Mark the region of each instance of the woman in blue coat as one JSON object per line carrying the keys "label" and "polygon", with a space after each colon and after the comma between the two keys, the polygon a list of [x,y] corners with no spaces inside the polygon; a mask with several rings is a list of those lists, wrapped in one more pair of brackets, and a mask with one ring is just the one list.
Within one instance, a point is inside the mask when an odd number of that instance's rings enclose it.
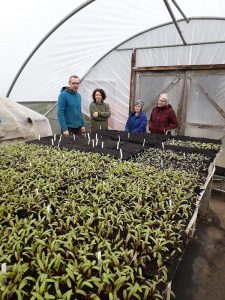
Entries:
{"label": "woman in blue coat", "polygon": [[143,105],[144,107],[144,102],[141,100],[137,100],[135,104],[134,105],[134,112],[133,112],[130,114],[125,127],[125,131],[130,132],[137,132],[144,133],[146,132],[147,118],[146,114],[143,112],[142,111]]}

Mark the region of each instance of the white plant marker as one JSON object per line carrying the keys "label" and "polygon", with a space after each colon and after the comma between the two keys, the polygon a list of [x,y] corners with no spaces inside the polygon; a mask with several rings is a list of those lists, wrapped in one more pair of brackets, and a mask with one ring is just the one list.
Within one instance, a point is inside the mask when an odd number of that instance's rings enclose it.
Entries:
{"label": "white plant marker", "polygon": [[170,198],[169,201],[170,211],[172,211],[172,200]]}
{"label": "white plant marker", "polygon": [[54,141],[56,141],[56,134],[54,134],[53,139],[54,137]]}
{"label": "white plant marker", "polygon": [[143,148],[145,145],[145,138],[143,141]]}
{"label": "white plant marker", "polygon": [[98,251],[97,255],[97,259],[100,260],[101,258],[101,251]]}
{"label": "white plant marker", "polygon": [[99,251],[97,252],[98,266],[102,265],[101,264],[101,251]]}
{"label": "white plant marker", "polygon": [[51,206],[52,205],[48,204],[47,208],[46,208],[48,213],[50,213],[50,210]]}
{"label": "white plant marker", "polygon": [[160,159],[160,166],[163,170],[164,165],[163,161],[164,160]]}
{"label": "white plant marker", "polygon": [[51,143],[53,147],[54,145],[54,139],[51,139]]}
{"label": "white plant marker", "polygon": [[89,140],[90,138],[90,133],[88,131],[87,136]]}
{"label": "white plant marker", "polygon": [[76,137],[75,134],[73,134],[73,138],[75,141]]}
{"label": "white plant marker", "polygon": [[98,138],[97,132],[96,135],[95,139],[97,140]]}
{"label": "white plant marker", "polygon": [[86,131],[84,135],[85,137],[86,139]]}
{"label": "white plant marker", "polygon": [[6,274],[7,270],[7,266],[6,263],[3,263],[1,266],[1,270],[2,274]]}
{"label": "white plant marker", "polygon": [[58,144],[57,148],[58,147],[59,148],[61,140],[62,139],[59,139]]}
{"label": "white plant marker", "polygon": [[102,129],[100,124],[100,131]]}
{"label": "white plant marker", "polygon": [[120,158],[122,161],[123,157],[123,153],[121,148],[120,150]]}
{"label": "white plant marker", "polygon": [[162,149],[164,149],[164,142],[162,142]]}
{"label": "white plant marker", "polygon": [[119,149],[119,144],[120,142],[118,140],[117,145],[117,149]]}
{"label": "white plant marker", "polygon": [[38,138],[40,141],[40,135],[39,133]]}
{"label": "white plant marker", "polygon": [[118,141],[120,142],[120,134],[118,137]]}
{"label": "white plant marker", "polygon": [[130,133],[128,131],[128,140],[130,137]]}
{"label": "white plant marker", "polygon": [[92,143],[93,149],[95,145],[95,142],[93,138]]}
{"label": "white plant marker", "polygon": [[98,139],[96,139],[96,144],[95,144],[97,147],[98,143]]}
{"label": "white plant marker", "polygon": [[101,145],[102,148],[104,148],[104,142],[102,142]]}

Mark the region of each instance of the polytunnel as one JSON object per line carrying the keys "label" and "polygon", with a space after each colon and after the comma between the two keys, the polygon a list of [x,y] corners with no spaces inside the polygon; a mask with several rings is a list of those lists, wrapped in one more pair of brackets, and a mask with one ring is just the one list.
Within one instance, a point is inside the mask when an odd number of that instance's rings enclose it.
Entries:
{"label": "polytunnel", "polygon": [[[98,299],[155,299],[171,299],[174,290],[177,300],[224,300],[224,239],[225,140],[225,2],[221,0],[125,0],[121,1],[111,0],[38,0],[0,0],[0,139],[0,192],[1,214],[0,299]],[[144,104],[143,109],[148,119],[161,93],[167,93],[178,120],[178,127],[170,134],[131,133],[124,131],[126,121],[137,99],[141,99]],[[57,101],[61,88],[67,85],[70,75],[78,75],[80,79],[79,91],[82,97],[82,110],[87,129],[85,133],[66,137],[61,133],[57,115]],[[106,91],[106,101],[110,107],[109,130],[90,130],[90,105],[92,101],[92,91],[99,87]],[[1,141],[8,135],[12,142],[8,144]],[[14,144],[15,132],[18,143]]]}
{"label": "polytunnel", "polygon": [[101,87],[107,91],[107,100],[113,110],[109,125],[111,129],[123,130],[130,108],[136,98],[143,98],[148,118],[158,95],[162,92],[168,92],[170,100],[177,113],[179,124],[178,133],[192,136],[222,138],[225,134],[224,67],[224,48],[225,6],[222,0],[213,1],[172,1],[164,0],[155,2],[147,0],[118,2],[114,1],[86,1],[68,1],[65,8],[60,1],[54,2],[8,1],[1,13],[1,49],[1,70],[0,74],[1,94],[13,101],[17,101],[46,115],[52,124],[53,130],[57,132],[59,128],[56,116],[56,102],[61,87],[66,85],[70,74],[77,74],[82,80],[80,89],[83,99],[82,109],[88,124],[91,95],[94,88]]}

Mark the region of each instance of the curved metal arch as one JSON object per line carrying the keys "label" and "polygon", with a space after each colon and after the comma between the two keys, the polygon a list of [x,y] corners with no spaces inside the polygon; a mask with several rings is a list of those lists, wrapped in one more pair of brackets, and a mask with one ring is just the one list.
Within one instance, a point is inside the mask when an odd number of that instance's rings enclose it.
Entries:
{"label": "curved metal arch", "polygon": [[[159,28],[173,24],[173,22],[167,22],[153,27],[145,30],[134,35],[118,45],[116,48],[120,47],[123,44],[140,35],[145,33],[156,29]],[[189,17],[189,22],[192,20],[216,20],[225,21],[225,18],[223,17],[191,17],[190,19]],[[173,45],[176,46],[186,46],[195,45],[193,44],[188,43],[185,45],[181,44]],[[131,48],[124,48],[120,49],[117,49],[117,51],[121,51],[132,50]],[[212,42],[204,43],[202,44],[215,43],[219,43],[219,42],[223,43],[223,41],[218,41],[216,42]],[[145,47],[148,48],[159,48],[162,46],[154,46],[152,47]],[[178,22],[182,22],[186,19],[180,19],[176,21]],[[169,47],[172,45],[165,45],[162,47]],[[135,49],[142,49],[142,47],[138,48]]]}
{"label": "curved metal arch", "polygon": [[[88,75],[95,66],[109,54],[125,43],[138,36],[146,32],[151,31],[158,28],[172,24],[174,23],[172,22],[167,22],[160,25],[155,26],[142,31],[126,39],[120,43],[118,44],[107,52],[96,61],[91,67],[82,77],[81,81]],[[183,19],[181,20],[180,20],[177,22],[185,20]],[[125,49],[128,50],[133,50],[131,49]]]}
{"label": "curved metal arch", "polygon": [[66,16],[49,31],[36,46],[29,55],[21,66],[17,73],[16,74],[7,92],[6,97],[9,97],[12,90],[15,84],[23,70],[32,57],[40,47],[56,30],[69,19],[78,12],[96,0],[89,0],[87,1],[86,1],[75,9],[70,13]]}
{"label": "curved metal arch", "polygon": [[[115,50],[120,51],[129,51],[133,50],[131,48],[117,49],[118,48],[122,45],[134,38],[138,36],[147,32],[155,30],[155,29],[170,25],[175,23],[171,22],[168,22],[152,27],[142,31],[126,39],[111,49],[107,52],[92,65],[86,73],[82,76],[81,81],[88,75],[95,66],[109,54]],[[189,18],[189,22],[192,20],[220,20],[225,21],[225,18],[219,17],[191,17],[193,18]],[[187,43],[186,45],[181,44],[183,45],[178,44],[173,46],[182,46],[184,47],[192,45]],[[186,21],[185,19],[180,19],[176,21],[179,22]],[[211,42],[214,43],[219,43],[219,40],[218,42]],[[224,41],[220,41],[222,43],[224,43]],[[204,44],[210,44],[208,43],[210,42],[206,43]],[[168,47],[171,47],[169,44]],[[167,47],[166,45],[163,47]],[[157,48],[156,45],[155,48]]]}

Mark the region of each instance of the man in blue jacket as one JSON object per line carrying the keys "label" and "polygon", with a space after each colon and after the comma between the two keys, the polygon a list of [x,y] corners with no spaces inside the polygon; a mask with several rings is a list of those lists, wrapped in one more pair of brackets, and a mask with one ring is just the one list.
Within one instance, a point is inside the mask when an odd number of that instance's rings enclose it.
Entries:
{"label": "man in blue jacket", "polygon": [[85,127],[83,118],[81,110],[81,95],[77,91],[79,86],[80,80],[78,76],[72,75],[69,79],[69,87],[63,87],[60,94],[58,98],[58,108],[57,115],[61,128],[61,130],[64,136],[69,136],[69,134],[77,134],[85,132]]}

